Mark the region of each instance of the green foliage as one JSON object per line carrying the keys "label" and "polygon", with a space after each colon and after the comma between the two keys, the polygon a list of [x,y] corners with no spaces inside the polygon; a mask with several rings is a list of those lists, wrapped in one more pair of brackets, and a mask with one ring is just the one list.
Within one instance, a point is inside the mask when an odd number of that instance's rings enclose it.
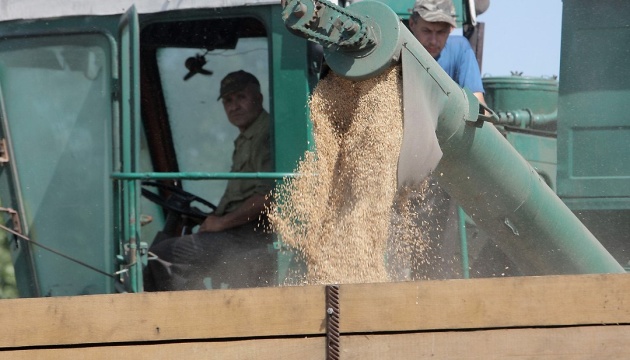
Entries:
{"label": "green foliage", "polygon": [[8,241],[7,237],[5,236],[0,238],[0,299],[13,298],[17,298],[18,296],[13,264],[12,264]]}

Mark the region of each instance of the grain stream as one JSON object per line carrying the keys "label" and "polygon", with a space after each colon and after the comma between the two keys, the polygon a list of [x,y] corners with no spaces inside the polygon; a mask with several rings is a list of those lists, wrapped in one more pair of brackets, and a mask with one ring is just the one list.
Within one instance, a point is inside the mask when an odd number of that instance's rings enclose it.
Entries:
{"label": "grain stream", "polygon": [[306,265],[307,273],[296,282],[306,284],[359,283],[411,279],[414,268],[423,262],[424,244],[422,240],[423,222],[419,216],[426,184],[414,188],[397,189],[397,166],[401,145],[403,128],[402,80],[400,66],[394,66],[375,78],[357,82],[331,74],[319,82],[309,103],[313,125],[316,152],[306,152],[297,169],[298,177],[284,180],[275,190],[274,198],[278,200],[270,210],[269,216],[273,229],[287,246],[301,258]]}

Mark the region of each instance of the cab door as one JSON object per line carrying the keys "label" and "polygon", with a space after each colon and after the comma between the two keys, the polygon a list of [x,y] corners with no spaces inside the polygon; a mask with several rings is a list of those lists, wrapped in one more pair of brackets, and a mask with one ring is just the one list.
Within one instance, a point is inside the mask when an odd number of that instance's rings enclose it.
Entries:
{"label": "cab door", "polygon": [[112,126],[114,117],[112,92],[115,45],[109,24],[117,24],[106,19],[98,19],[89,24],[82,18],[0,23],[0,79],[2,115],[1,141],[3,145],[0,166],[1,236],[5,236],[11,249],[19,293],[21,297],[75,295],[113,292],[117,267],[113,260],[116,249],[113,244],[112,217]]}

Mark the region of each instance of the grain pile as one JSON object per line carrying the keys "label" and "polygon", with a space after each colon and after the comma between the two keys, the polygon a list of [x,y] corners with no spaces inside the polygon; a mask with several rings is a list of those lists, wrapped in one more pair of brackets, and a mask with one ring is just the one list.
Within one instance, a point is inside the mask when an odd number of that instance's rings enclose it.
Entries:
{"label": "grain pile", "polygon": [[309,284],[377,282],[406,278],[413,265],[412,257],[419,258],[422,252],[421,229],[413,199],[423,195],[415,190],[405,189],[398,191],[396,178],[398,157],[402,139],[402,80],[400,67],[393,67],[377,77],[359,82],[354,82],[332,74],[320,81],[310,101],[316,152],[307,152],[296,170],[301,176],[287,180],[276,189],[275,197],[278,201],[270,212],[273,230],[280,235],[284,243],[301,254],[308,270],[303,282]]}

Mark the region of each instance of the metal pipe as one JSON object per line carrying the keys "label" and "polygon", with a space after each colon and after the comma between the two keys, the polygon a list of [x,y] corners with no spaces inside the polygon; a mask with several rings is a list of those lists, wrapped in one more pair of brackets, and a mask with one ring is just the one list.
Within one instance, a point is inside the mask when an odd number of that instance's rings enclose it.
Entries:
{"label": "metal pipe", "polygon": [[528,109],[501,111],[496,113],[498,117],[498,121],[493,121],[494,124],[516,126],[523,128],[530,127],[528,128],[533,128],[551,123],[557,121],[557,110],[548,114],[537,114]]}
{"label": "metal pipe", "polygon": [[[499,247],[519,268],[524,275],[599,273],[624,273],[623,268],[555,194],[533,168],[509,143],[493,125],[474,120],[490,118],[479,115],[478,102],[470,91],[462,89],[443,71],[418,42],[408,44],[403,50],[403,76],[423,77],[422,90],[416,91],[416,97],[430,96],[431,103],[438,107],[438,118],[436,134],[443,156],[433,174],[440,184],[453,197],[480,228],[491,234]],[[410,72],[411,66],[405,67],[406,49],[414,55],[407,57],[422,63],[420,67],[433,69],[438,74],[427,76],[421,72]]]}
{"label": "metal pipe", "polygon": [[[122,153],[121,158],[123,172],[128,173],[136,172],[139,161],[140,131],[140,106],[139,99],[140,87],[139,74],[140,64],[135,45],[139,35],[139,26],[137,20],[137,12],[135,6],[131,6],[123,16],[119,25],[119,35],[121,39],[121,63],[120,67],[121,91],[121,114],[122,118],[121,133],[121,147]],[[137,190],[138,184],[136,180],[122,180],[122,188],[124,241],[127,247],[126,265],[129,270],[129,290],[136,292],[142,290],[142,267],[139,261],[141,256],[138,241],[140,237],[140,227],[137,223],[139,194]]]}
{"label": "metal pipe", "polygon": [[[595,273],[623,273],[624,269],[565,205],[492,124],[483,123],[484,117],[479,115],[479,103],[469,90],[461,89],[443,70],[406,28],[392,10],[382,3],[367,0],[356,3],[345,9],[349,13],[355,12],[374,21],[377,46],[368,53],[360,53],[338,49],[324,54],[333,72],[352,79],[360,79],[375,76],[402,58],[404,83],[413,78],[414,90],[404,89],[404,97],[414,96],[413,102],[425,104],[427,114],[437,119],[435,134],[443,155],[434,172],[434,177],[476,222],[478,226],[494,236],[498,245],[519,267],[522,273],[529,275]],[[425,167],[417,160],[424,155],[409,151],[413,146],[405,147],[405,139],[417,137],[421,134],[405,120],[405,129],[399,163],[399,181],[422,181]],[[410,163],[411,171],[404,168]]]}
{"label": "metal pipe", "polygon": [[468,245],[467,241],[466,224],[466,215],[463,209],[459,206],[457,207],[459,231],[461,250],[462,272],[463,279],[470,278],[469,268]]}
{"label": "metal pipe", "polygon": [[275,172],[260,172],[246,173],[224,172],[116,172],[111,175],[112,179],[121,180],[147,180],[151,179],[158,180],[173,180],[177,179],[184,180],[218,180],[241,179],[280,179],[296,177],[299,175],[295,173]]}

